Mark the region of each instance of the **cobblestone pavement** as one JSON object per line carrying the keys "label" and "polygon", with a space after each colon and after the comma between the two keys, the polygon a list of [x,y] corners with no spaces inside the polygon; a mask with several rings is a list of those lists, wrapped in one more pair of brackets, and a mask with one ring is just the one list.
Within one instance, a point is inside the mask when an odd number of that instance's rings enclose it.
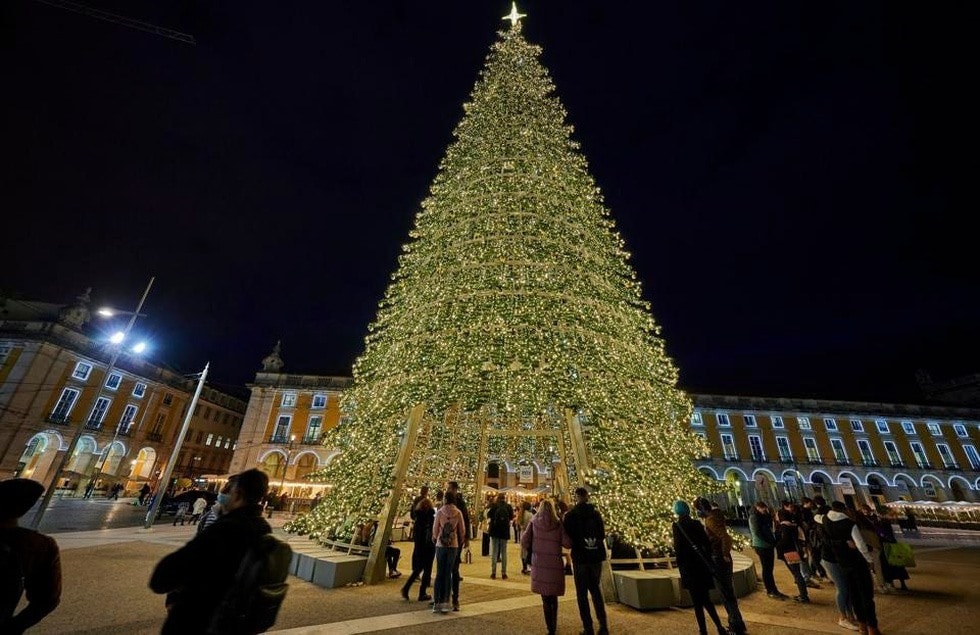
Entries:
{"label": "cobblestone pavement", "polygon": [[[418,602],[404,602],[399,595],[401,580],[388,580],[378,585],[326,590],[291,577],[291,587],[275,630],[290,635],[389,632],[429,635],[434,626],[447,633],[502,634],[545,633],[539,598],[530,592],[528,578],[520,574],[516,545],[511,543],[510,580],[489,580],[489,560],[475,555],[473,565],[463,565],[462,611],[436,616]],[[121,529],[53,534],[63,549],[65,588],[62,605],[31,632],[42,633],[142,634],[158,632],[164,617],[163,598],[152,594],[146,585],[156,561],[189,539],[194,528],[171,527],[168,522],[149,531]],[[879,596],[877,606],[884,635],[896,633],[958,635],[975,633],[980,614],[980,547],[960,544],[947,545],[922,539],[916,544],[918,567],[911,571],[910,593]],[[834,591],[832,587],[810,591],[813,604],[802,607],[791,602],[775,601],[757,592],[739,601],[753,635],[784,633],[847,633],[835,624]],[[689,608],[642,612],[620,604],[608,605],[612,633],[697,633],[693,616]],[[573,584],[569,577],[567,592],[560,604],[558,633],[578,633],[581,629],[574,598]],[[794,588],[788,570],[777,562],[777,583],[787,592]],[[395,543],[403,549],[400,567],[404,572],[410,560],[410,543]]]}

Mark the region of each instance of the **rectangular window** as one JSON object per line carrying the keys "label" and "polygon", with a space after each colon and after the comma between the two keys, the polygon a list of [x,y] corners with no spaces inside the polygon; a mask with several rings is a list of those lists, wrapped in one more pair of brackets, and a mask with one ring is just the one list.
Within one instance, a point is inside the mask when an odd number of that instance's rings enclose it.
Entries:
{"label": "rectangular window", "polygon": [[273,436],[272,441],[282,443],[286,442],[288,437],[291,420],[291,416],[287,415],[281,415],[278,419],[276,427]]}
{"label": "rectangular window", "polygon": [[163,412],[157,415],[153,428],[152,433],[155,434],[162,434],[163,429],[166,420],[166,416]]}
{"label": "rectangular window", "polygon": [[322,409],[326,407],[327,403],[327,395],[323,394],[314,394],[312,400],[312,409]]}
{"label": "rectangular window", "polygon": [[903,432],[907,435],[917,435],[913,422],[909,421],[902,421],[901,425]]}
{"label": "rectangular window", "polygon": [[110,373],[106,380],[105,387],[110,390],[117,390],[121,383],[122,378],[121,374],[117,373]]}
{"label": "rectangular window", "polygon": [[820,463],[821,461],[819,451],[815,439],[811,437],[806,437],[803,439],[808,461],[812,463]]}
{"label": "rectangular window", "polygon": [[217,435],[219,436],[216,436],[215,445],[216,448],[220,448],[222,444],[223,438],[221,435]]}
{"label": "rectangular window", "polygon": [[954,431],[958,437],[964,438],[968,436],[967,430],[965,425],[961,424],[954,424]]}
{"label": "rectangular window", "polygon": [[862,433],[864,432],[864,428],[862,420],[857,419],[851,419],[850,424],[853,432]]}
{"label": "rectangular window", "polygon": [[888,421],[883,419],[877,419],[875,423],[877,431],[882,434],[889,434],[890,432]]}
{"label": "rectangular window", "polygon": [[890,465],[893,467],[903,467],[903,462],[897,448],[896,444],[892,441],[885,441],[884,444]]}
{"label": "rectangular window", "polygon": [[204,437],[204,432],[202,431],[198,431],[197,433],[196,442],[199,446],[201,444]]}
{"label": "rectangular window", "polygon": [[823,419],[825,426],[826,431],[831,431],[835,432],[838,431],[838,424],[834,418],[825,418]]}
{"label": "rectangular window", "polygon": [[859,439],[857,443],[861,456],[863,464],[866,466],[877,466],[870,443],[867,439]]}
{"label": "rectangular window", "polygon": [[127,404],[120,420],[119,425],[120,431],[127,431],[135,419],[138,410],[137,406],[131,404]]}
{"label": "rectangular window", "polygon": [[933,436],[942,436],[942,432],[939,424],[934,422],[929,422],[931,423],[927,423],[927,428],[929,432]]}
{"label": "rectangular window", "polygon": [[744,415],[745,427],[750,428],[758,428],[757,421],[755,415],[749,414]]}
{"label": "rectangular window", "polygon": [[938,443],[937,446],[944,468],[954,468],[956,465],[954,458],[948,445],[943,443]]}
{"label": "rectangular window", "polygon": [[915,457],[918,467],[922,468],[926,468],[930,467],[927,457],[924,451],[924,448],[920,442],[911,442],[910,446]]}
{"label": "rectangular window", "polygon": [[734,443],[732,434],[721,434],[721,439],[724,456],[725,459],[732,460],[738,460],[737,452]]}
{"label": "rectangular window", "polygon": [[848,464],[848,459],[843,440],[839,438],[832,438],[830,441],[836,462],[839,464]]}
{"label": "rectangular window", "polygon": [[89,417],[88,423],[91,425],[101,425],[111,402],[107,397],[98,397]]}
{"label": "rectangular window", "polygon": [[145,394],[147,386],[146,384],[141,382],[137,382],[134,387],[132,395],[137,398],[142,398]]}
{"label": "rectangular window", "polygon": [[67,422],[70,413],[81,391],[67,387],[63,391],[55,407],[50,416],[50,420],[60,423]]}
{"label": "rectangular window", "polygon": [[309,420],[308,427],[304,439],[304,443],[314,443],[318,441],[322,430],[323,417],[318,415],[316,416],[311,416]]}
{"label": "rectangular window", "polygon": [[970,464],[972,469],[976,470],[980,469],[980,455],[977,450],[975,446],[971,445],[964,445],[963,448],[966,455]]}
{"label": "rectangular window", "polygon": [[173,400],[173,394],[168,392],[164,396],[162,401],[163,405],[167,405],[168,406],[172,404]]}
{"label": "rectangular window", "polygon": [[811,430],[811,424],[809,418],[805,417],[797,417],[798,421],[799,429],[804,430]]}
{"label": "rectangular window", "polygon": [[785,437],[780,436],[776,438],[777,447],[779,454],[779,459],[783,462],[789,462],[793,460],[789,439]]}
{"label": "rectangular window", "polygon": [[748,437],[752,461],[757,462],[765,462],[766,460],[762,444],[761,437],[757,435],[750,435]]}
{"label": "rectangular window", "polygon": [[773,429],[784,429],[785,425],[782,416],[775,415],[771,417],[772,425]]}
{"label": "rectangular window", "polygon": [[82,381],[86,381],[91,373],[93,366],[85,362],[78,362],[72,374],[72,378]]}
{"label": "rectangular window", "polygon": [[205,406],[203,414],[203,419],[206,420],[210,420],[212,411],[210,407],[206,406]]}
{"label": "rectangular window", "polygon": [[281,406],[284,407],[294,407],[296,403],[296,393],[284,393],[282,397]]}
{"label": "rectangular window", "polygon": [[229,449],[231,444],[231,439],[230,437],[226,437],[224,443],[224,447],[225,449]]}
{"label": "rectangular window", "polygon": [[205,445],[210,446],[211,446],[214,438],[214,434],[212,433],[208,433],[205,441]]}
{"label": "rectangular window", "polygon": [[717,425],[720,427],[730,427],[731,425],[730,419],[728,414],[724,413],[716,413]]}
{"label": "rectangular window", "polygon": [[691,426],[703,426],[703,421],[701,413],[698,411],[694,411],[691,416]]}

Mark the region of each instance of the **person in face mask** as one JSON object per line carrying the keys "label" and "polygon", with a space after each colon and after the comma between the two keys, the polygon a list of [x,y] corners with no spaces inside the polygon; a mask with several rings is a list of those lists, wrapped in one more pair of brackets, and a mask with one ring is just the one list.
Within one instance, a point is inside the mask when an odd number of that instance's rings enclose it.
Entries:
{"label": "person in face mask", "polygon": [[232,475],[222,488],[218,494],[215,502],[210,509],[199,522],[197,532],[199,534],[216,521],[224,512],[230,500],[230,493],[233,485],[236,479],[236,475]]}

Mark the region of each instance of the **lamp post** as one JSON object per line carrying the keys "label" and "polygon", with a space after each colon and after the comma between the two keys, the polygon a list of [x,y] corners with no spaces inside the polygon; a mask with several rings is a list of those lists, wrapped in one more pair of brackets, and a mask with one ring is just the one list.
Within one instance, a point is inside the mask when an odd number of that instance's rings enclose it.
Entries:
{"label": "lamp post", "polygon": [[290,436],[290,439],[287,445],[287,450],[286,459],[283,467],[283,471],[279,489],[279,495],[281,496],[283,492],[286,475],[286,472],[288,468],[288,464],[291,454],[296,436],[294,434]]}
{"label": "lamp post", "polygon": [[157,492],[153,499],[153,502],[145,518],[144,529],[151,529],[156,519],[183,442],[190,424],[207,376],[209,368],[208,362],[199,377],[195,392],[186,412],[185,417],[166,467],[162,476],[157,482]]}
{"label": "lamp post", "polygon": [[[85,428],[87,421],[81,420],[65,452],[62,456],[49,482],[44,496],[39,507],[32,520],[31,527],[36,530],[39,526],[56,488],[57,482],[68,461],[74,452]],[[130,332],[137,318],[141,316],[141,310],[156,277],[151,277],[147,286],[135,310],[131,316],[124,330],[114,335],[111,340],[114,345],[114,349],[108,364],[105,376],[99,388],[98,394],[101,395],[107,381],[115,367],[122,350],[122,344]]]}

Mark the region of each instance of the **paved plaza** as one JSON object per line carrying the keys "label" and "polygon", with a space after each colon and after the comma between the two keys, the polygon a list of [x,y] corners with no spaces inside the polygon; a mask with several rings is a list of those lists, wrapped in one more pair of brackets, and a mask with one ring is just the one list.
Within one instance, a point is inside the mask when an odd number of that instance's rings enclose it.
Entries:
{"label": "paved plaza", "polygon": [[[545,633],[539,597],[529,592],[529,578],[521,575],[516,543],[510,543],[508,580],[489,580],[489,560],[474,553],[474,564],[462,566],[461,612],[435,616],[418,601],[403,602],[398,592],[404,578],[376,585],[326,590],[294,578],[275,632],[299,635],[382,632],[428,635],[434,626],[451,633]],[[149,531],[133,528],[53,533],[62,550],[65,589],[61,606],[30,632],[41,633],[143,634],[158,633],[164,617],[163,598],[150,592],[146,584],[156,561],[191,538],[194,527],[172,527],[168,522]],[[883,633],[973,635],[980,618],[980,540],[968,534],[926,537],[916,542],[918,567],[911,571],[910,594],[878,596],[878,610]],[[846,633],[836,625],[832,587],[811,591],[812,605],[803,607],[790,602],[770,600],[760,591],[742,599],[740,603],[752,635],[783,633]],[[639,611],[618,603],[608,606],[612,633],[697,633],[691,609]],[[571,577],[559,610],[559,633],[578,633],[580,629]],[[777,562],[777,582],[782,590],[791,594],[794,587],[786,567]],[[411,542],[397,542],[402,551],[399,568],[407,576],[410,562]]]}

